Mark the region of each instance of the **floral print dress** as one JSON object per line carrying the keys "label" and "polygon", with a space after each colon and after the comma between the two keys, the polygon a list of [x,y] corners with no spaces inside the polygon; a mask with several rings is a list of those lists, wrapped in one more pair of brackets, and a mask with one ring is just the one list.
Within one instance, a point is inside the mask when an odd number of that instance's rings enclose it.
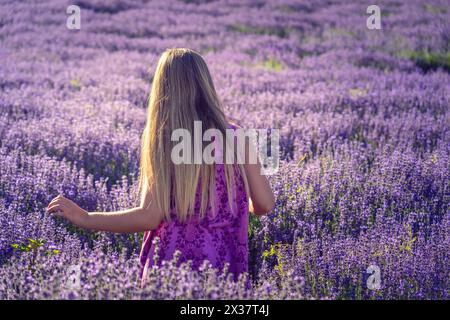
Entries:
{"label": "floral print dress", "polygon": [[[245,189],[244,182],[235,164],[234,202],[229,205],[224,168],[224,164],[216,164],[216,205],[216,215],[212,216],[212,211],[210,205],[202,220],[197,213],[185,223],[181,223],[172,211],[172,221],[163,220],[157,229],[145,232],[140,254],[141,270],[141,276],[144,280],[148,270],[154,265],[155,245],[154,241],[155,237],[159,237],[157,262],[159,266],[163,260],[172,260],[175,251],[178,250],[182,253],[178,259],[178,264],[191,260],[194,269],[198,269],[207,259],[214,268],[221,269],[228,263],[230,272],[237,278],[240,273],[248,272],[248,199]],[[195,213],[200,212],[201,195],[199,186],[196,196]]]}

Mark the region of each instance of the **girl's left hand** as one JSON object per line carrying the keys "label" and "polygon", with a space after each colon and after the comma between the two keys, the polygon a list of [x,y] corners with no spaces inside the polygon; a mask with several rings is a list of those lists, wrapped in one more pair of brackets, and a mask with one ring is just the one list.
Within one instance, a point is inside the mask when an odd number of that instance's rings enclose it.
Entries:
{"label": "girl's left hand", "polygon": [[72,223],[78,226],[82,227],[84,226],[89,215],[87,211],[78,206],[77,204],[61,195],[59,195],[52,200],[47,207],[46,210],[47,213],[57,216],[60,216],[68,220]]}

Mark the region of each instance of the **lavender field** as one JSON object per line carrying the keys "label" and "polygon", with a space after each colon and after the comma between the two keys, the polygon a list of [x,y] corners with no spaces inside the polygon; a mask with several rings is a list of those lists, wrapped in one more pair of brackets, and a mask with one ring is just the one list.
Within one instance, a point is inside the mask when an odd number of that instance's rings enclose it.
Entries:
{"label": "lavender field", "polygon": [[[369,30],[366,25],[368,2],[336,0],[299,1],[291,0],[262,1],[256,0],[196,1],[155,0],[73,1],[18,1],[0,0],[0,299],[423,299],[450,299],[450,274],[450,7],[448,1],[376,1],[381,9],[382,30]],[[250,219],[250,273],[235,283],[225,272],[213,270],[206,265],[199,272],[190,270],[189,263],[178,267],[175,260],[151,271],[147,286],[140,288],[138,257],[142,234],[127,235],[87,232],[45,215],[45,207],[59,192],[89,211],[111,211],[136,206],[140,136],[145,124],[146,104],[157,59],[167,47],[188,47],[201,53],[207,62],[228,115],[247,128],[280,128],[282,160],[278,174],[269,177],[277,199],[276,208],[266,217]],[[71,3],[81,7],[81,30],[68,30],[66,9]],[[67,286],[70,266],[81,266],[80,287]],[[379,267],[379,289],[370,286],[370,266]]]}

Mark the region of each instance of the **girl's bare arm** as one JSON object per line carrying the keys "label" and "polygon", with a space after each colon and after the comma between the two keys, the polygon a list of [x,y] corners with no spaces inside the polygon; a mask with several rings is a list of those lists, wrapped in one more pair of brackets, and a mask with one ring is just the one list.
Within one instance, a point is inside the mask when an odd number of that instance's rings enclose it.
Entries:
{"label": "girl's bare arm", "polygon": [[251,212],[257,215],[263,215],[268,213],[274,208],[275,204],[275,198],[271,188],[268,180],[266,176],[261,174],[261,166],[258,157],[254,155],[254,159],[256,159],[256,163],[250,163],[251,154],[256,155],[255,147],[246,142],[246,157],[244,166],[249,187],[250,195],[250,212]]}
{"label": "girl's bare arm", "polygon": [[56,216],[61,216],[78,226],[83,228],[100,231],[106,231],[120,233],[133,233],[156,229],[160,223],[163,216],[152,199],[150,194],[148,194],[141,202],[141,206],[134,208],[120,211],[108,212],[88,212],[80,207],[72,201],[62,196],[58,196],[51,201],[47,208],[47,212]]}

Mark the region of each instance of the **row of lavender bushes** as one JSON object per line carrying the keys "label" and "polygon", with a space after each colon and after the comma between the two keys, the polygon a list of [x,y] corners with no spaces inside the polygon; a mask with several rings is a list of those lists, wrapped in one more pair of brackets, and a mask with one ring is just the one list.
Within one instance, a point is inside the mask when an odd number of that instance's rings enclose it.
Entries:
{"label": "row of lavender bushes", "polygon": [[[76,1],[82,9],[82,30],[67,30],[65,9],[70,2],[56,1],[4,2],[0,5],[0,245],[0,298],[7,299],[237,299],[449,299],[450,200],[449,59],[449,7],[445,1],[401,1],[381,3],[383,30],[370,32],[366,27],[365,4],[342,1],[194,1]],[[187,47],[201,51],[208,63],[228,115],[245,127],[280,128],[282,160],[279,173],[269,178],[277,197],[277,206],[268,217],[250,219],[250,271],[235,284],[224,270],[213,270],[206,265],[198,272],[172,261],[152,271],[145,287],[140,286],[138,256],[142,234],[124,235],[87,232],[45,216],[44,207],[60,192],[89,210],[118,210],[136,205],[139,140],[145,121],[146,103],[157,58],[166,47]],[[368,286],[370,264],[380,267],[381,288],[372,291]],[[70,266],[81,266],[81,288],[67,288]]]}

